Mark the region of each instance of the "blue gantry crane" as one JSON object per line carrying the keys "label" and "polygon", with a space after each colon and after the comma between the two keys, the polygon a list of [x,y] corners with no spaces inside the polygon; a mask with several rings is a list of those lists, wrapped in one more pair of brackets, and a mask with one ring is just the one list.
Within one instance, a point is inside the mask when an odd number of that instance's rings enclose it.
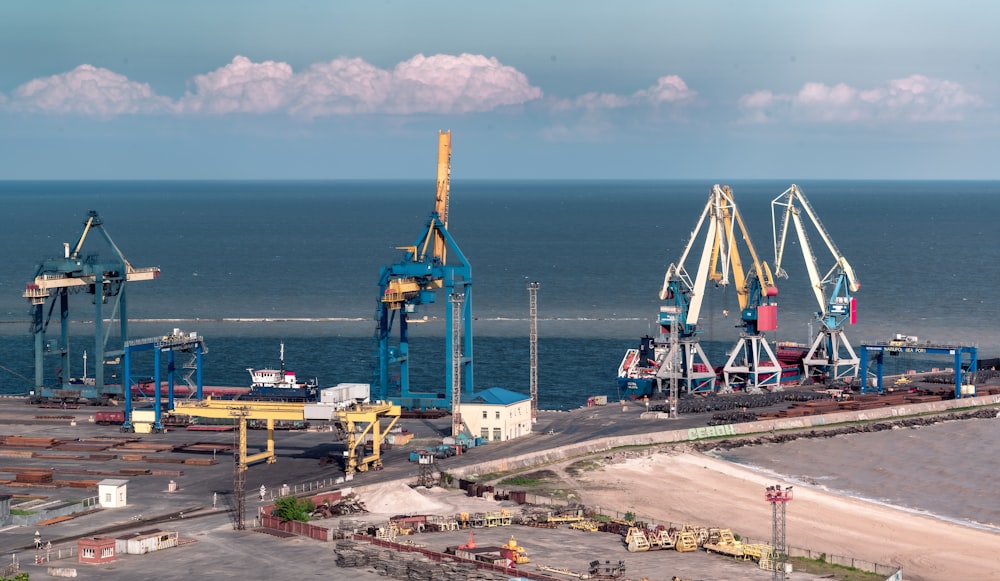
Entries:
{"label": "blue gantry crane", "polygon": [[[23,294],[32,306],[32,331],[34,342],[35,376],[34,401],[86,402],[100,404],[123,395],[122,383],[106,383],[105,364],[120,362],[128,332],[126,291],[127,283],[154,279],[161,273],[158,267],[134,268],[125,257],[105,229],[102,220],[96,211],[90,211],[76,243],[71,246],[65,242],[63,257],[43,260],[37,267],[34,278],[27,286]],[[83,292],[92,296],[94,305],[93,356],[96,362],[93,378],[73,379],[71,371],[69,295]],[[97,232],[111,250],[111,256],[102,258],[95,254],[83,255],[83,246],[90,232]],[[46,385],[45,356],[59,357],[60,362],[56,375],[57,386]],[[59,334],[57,339],[48,340],[48,328],[57,305],[59,310]],[[112,333],[115,319],[120,327],[116,338]]]}
{"label": "blue gantry crane", "polygon": [[[413,245],[399,248],[405,252],[400,262],[381,267],[376,313],[377,366],[372,390],[380,400],[388,399],[391,386],[394,400],[406,408],[451,408],[455,395],[461,392],[456,382],[464,382],[466,392],[473,393],[473,368],[471,266],[448,230],[448,217],[450,188],[451,131],[439,131],[437,186],[434,208],[422,233]],[[434,303],[437,290],[443,290],[454,313],[445,317],[445,366],[443,392],[414,392],[410,385],[409,320],[420,306]],[[391,337],[394,324],[398,324],[398,342],[392,344]],[[395,393],[397,386],[400,400],[396,400]]]}
{"label": "blue gantry crane", "polygon": [[175,328],[172,334],[162,336],[125,341],[124,352],[125,403],[124,421],[121,427],[121,432],[134,432],[133,413],[133,390],[138,388],[132,379],[132,355],[139,352],[148,351],[153,352],[153,374],[148,393],[142,395],[153,399],[154,421],[152,428],[155,433],[163,432],[162,413],[164,408],[162,400],[161,353],[166,355],[167,369],[167,394],[166,410],[173,410],[175,406],[175,395],[174,391],[176,368],[175,352],[179,351],[190,355],[190,361],[182,367],[187,371],[182,377],[186,384],[188,396],[200,401],[203,399],[203,372],[202,359],[207,350],[204,339],[195,332],[185,333]]}

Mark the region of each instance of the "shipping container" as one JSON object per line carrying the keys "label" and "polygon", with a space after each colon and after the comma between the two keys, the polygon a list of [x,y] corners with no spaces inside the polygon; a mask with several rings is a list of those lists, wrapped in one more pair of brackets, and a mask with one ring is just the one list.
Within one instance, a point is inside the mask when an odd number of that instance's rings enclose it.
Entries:
{"label": "shipping container", "polygon": [[95,413],[95,423],[99,425],[120,425],[124,423],[125,419],[124,411],[100,411]]}

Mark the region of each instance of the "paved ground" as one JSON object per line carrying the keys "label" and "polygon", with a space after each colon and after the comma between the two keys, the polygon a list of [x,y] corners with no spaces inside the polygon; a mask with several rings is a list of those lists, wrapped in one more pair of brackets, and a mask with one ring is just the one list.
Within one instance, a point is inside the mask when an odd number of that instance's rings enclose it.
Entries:
{"label": "paved ground", "polygon": [[[124,468],[180,469],[183,475],[129,475],[128,507],[104,510],[48,526],[0,530],[0,555],[17,554],[26,572],[44,576],[45,568],[34,565],[33,535],[36,530],[57,549],[75,546],[76,537],[112,530],[178,530],[183,546],[142,556],[123,556],[114,564],[98,566],[81,565],[71,558],[52,565],[76,568],[78,579],[134,579],[141,575],[161,579],[220,578],[271,579],[346,578],[347,574],[359,581],[386,578],[364,570],[334,571],[334,545],[302,538],[281,539],[255,532],[234,530],[232,491],[233,461],[230,453],[215,453],[216,465],[202,466],[111,460],[13,458],[0,456],[0,481],[14,478],[3,466],[28,466],[54,468],[57,475],[83,469],[112,474]],[[686,579],[768,579],[772,575],[750,563],[737,562],[701,553],[654,552],[630,555],[616,535],[514,527],[510,529],[476,529],[478,544],[501,544],[513,533],[520,544],[527,547],[533,562],[583,572],[590,560],[625,560],[629,578],[669,579],[674,574]],[[638,433],[705,425],[705,416],[673,420],[639,420],[644,407],[633,405],[624,413],[620,406],[542,413],[536,427],[538,433],[515,442],[489,445],[471,450],[466,456],[443,460],[443,465],[475,462],[568,444],[604,435]],[[284,484],[294,487],[327,483],[343,475],[338,464],[323,464],[319,460],[342,449],[329,432],[277,432],[277,463],[252,465],[247,476],[247,523],[250,527],[260,502],[255,493],[261,484],[274,492]],[[94,409],[54,410],[33,408],[13,399],[0,399],[0,435],[18,435],[68,440],[123,436],[115,426],[96,426],[89,420]],[[353,486],[396,480],[416,481],[417,466],[407,461],[409,447],[387,451],[384,471],[358,474]],[[175,431],[141,436],[143,442],[217,443],[221,449],[233,444],[233,433]],[[77,488],[0,486],[0,493],[28,494],[67,499],[97,494]],[[450,427],[450,417],[439,420],[400,420],[419,439],[440,438]],[[412,540],[438,550],[468,541],[468,532],[421,534]],[[199,455],[162,452],[148,455],[160,458],[212,458],[211,452]],[[250,447],[264,447],[264,432],[250,432]],[[66,418],[46,419],[38,416],[73,416],[75,427]],[[151,522],[159,516],[168,520]]]}

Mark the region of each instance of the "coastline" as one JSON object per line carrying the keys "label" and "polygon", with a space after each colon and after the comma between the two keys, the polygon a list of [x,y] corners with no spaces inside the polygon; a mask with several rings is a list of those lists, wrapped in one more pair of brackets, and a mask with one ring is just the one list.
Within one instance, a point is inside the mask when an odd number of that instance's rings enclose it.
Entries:
{"label": "coastline", "polygon": [[724,527],[756,542],[769,542],[771,537],[771,507],[764,499],[764,487],[777,484],[794,486],[794,500],[787,506],[786,529],[788,547],[806,547],[813,551],[902,567],[904,578],[910,581],[928,581],[945,578],[968,579],[1000,579],[993,552],[1000,543],[1000,533],[967,526],[885,504],[875,503],[778,478],[698,452],[673,450],[636,458],[582,474],[576,482],[581,501],[588,506],[619,507],[660,523],[693,524]]}
{"label": "coastline", "polygon": [[958,517],[937,513],[929,510],[901,505],[885,500],[870,497],[850,490],[833,488],[808,480],[791,476],[760,466],[722,457],[715,451],[706,451],[704,455],[747,470],[759,474],[776,482],[780,481],[794,487],[809,487],[818,491],[879,506],[901,511],[914,515],[928,517],[943,522],[991,533],[1000,534],[1000,524],[984,523]]}

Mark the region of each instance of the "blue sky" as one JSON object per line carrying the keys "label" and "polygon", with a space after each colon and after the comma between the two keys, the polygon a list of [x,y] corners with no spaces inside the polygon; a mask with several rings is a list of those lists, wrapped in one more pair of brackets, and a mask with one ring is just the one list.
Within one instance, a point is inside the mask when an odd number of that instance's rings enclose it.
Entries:
{"label": "blue sky", "polygon": [[453,130],[453,179],[535,178],[656,179],[1000,179],[1000,103],[999,3],[988,1],[652,1],[414,1],[326,2],[317,0],[253,1],[11,1],[0,2],[0,179],[304,179],[433,178],[437,129]]}

